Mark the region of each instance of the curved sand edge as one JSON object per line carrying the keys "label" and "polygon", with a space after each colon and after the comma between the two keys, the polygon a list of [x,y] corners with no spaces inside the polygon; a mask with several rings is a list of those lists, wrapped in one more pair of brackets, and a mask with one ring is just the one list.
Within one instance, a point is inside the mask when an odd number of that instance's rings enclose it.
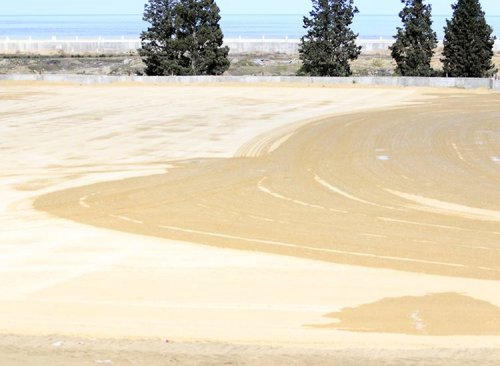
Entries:
{"label": "curved sand edge", "polygon": [[[163,103],[173,89],[124,87],[118,88],[13,87],[2,100],[10,126],[6,133],[8,158],[1,158],[7,180],[2,192],[5,213],[9,215],[7,236],[2,241],[5,277],[0,304],[2,331],[25,334],[78,334],[103,337],[170,337],[182,340],[206,339],[249,343],[323,345],[338,347],[367,344],[372,347],[434,346],[438,344],[454,346],[495,345],[496,339],[481,338],[441,339],[317,332],[302,326],[324,320],[323,315],[346,306],[363,304],[386,296],[417,295],[435,291],[459,291],[481,296],[497,283],[462,280],[327,264],[260,254],[250,254],[170,242],[82,226],[32,211],[30,207],[31,198],[45,192],[138,174],[149,174],[163,170],[165,158],[185,158],[189,156],[231,156],[248,136],[302,118],[309,113],[330,114],[342,107],[342,102],[354,109],[359,101],[369,99],[374,106],[383,101],[390,105],[420,94],[411,90],[395,90],[375,90],[353,89],[353,94],[341,89],[308,89],[307,96],[299,89],[264,88],[249,98],[252,88],[213,88],[187,87],[177,90],[178,99],[166,108]],[[205,114],[208,109],[211,115],[204,126],[199,126],[198,116]],[[7,97],[10,93],[23,102],[22,109]],[[251,127],[256,121],[267,121],[265,127]],[[144,131],[140,138],[126,131]],[[352,288],[353,277],[359,279],[359,287]],[[283,287],[283,283],[295,283],[294,289]],[[8,136],[25,136],[21,141]],[[54,147],[54,139],[61,143]],[[163,142],[161,136],[170,136]]]}

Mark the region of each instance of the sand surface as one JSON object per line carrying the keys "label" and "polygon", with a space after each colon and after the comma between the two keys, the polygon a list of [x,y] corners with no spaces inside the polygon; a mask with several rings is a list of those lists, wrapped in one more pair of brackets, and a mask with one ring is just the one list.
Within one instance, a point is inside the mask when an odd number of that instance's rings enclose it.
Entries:
{"label": "sand surface", "polygon": [[[499,95],[483,92],[437,91],[421,89],[292,87],[286,86],[86,86],[43,84],[1,83],[0,88],[0,232],[0,332],[9,335],[0,346],[0,353],[12,366],[50,355],[59,340],[119,338],[108,348],[129,348],[143,338],[154,357],[158,356],[158,340],[170,339],[178,348],[172,353],[202,354],[204,348],[216,353],[229,346],[228,358],[241,365],[272,346],[290,346],[281,356],[300,349],[314,349],[315,355],[300,353],[304,364],[335,350],[350,350],[355,363],[389,348],[393,353],[380,358],[381,365],[398,359],[435,357],[451,365],[451,353],[464,364],[498,360],[499,329],[500,169]],[[223,344],[243,344],[252,356],[238,360],[242,348]],[[80,353],[77,341],[64,357]],[[82,365],[95,363],[91,349]],[[370,314],[382,314],[370,318],[360,326],[359,319]],[[400,349],[421,349],[419,356]],[[192,342],[218,342],[197,347]],[[449,327],[450,320],[462,325]],[[118,364],[135,364],[124,359]]]}

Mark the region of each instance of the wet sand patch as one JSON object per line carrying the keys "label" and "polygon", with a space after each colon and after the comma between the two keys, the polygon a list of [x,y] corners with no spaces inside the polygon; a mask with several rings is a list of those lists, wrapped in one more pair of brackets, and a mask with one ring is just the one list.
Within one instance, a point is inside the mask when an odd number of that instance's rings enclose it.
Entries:
{"label": "wet sand patch", "polygon": [[500,336],[500,308],[490,303],[467,296],[455,293],[444,293],[442,294],[432,294],[420,297],[387,298],[374,303],[352,308],[343,309],[339,312],[328,314],[328,318],[336,319],[336,323],[317,327],[353,332],[390,333],[425,336],[462,336],[466,335],[483,336]]}

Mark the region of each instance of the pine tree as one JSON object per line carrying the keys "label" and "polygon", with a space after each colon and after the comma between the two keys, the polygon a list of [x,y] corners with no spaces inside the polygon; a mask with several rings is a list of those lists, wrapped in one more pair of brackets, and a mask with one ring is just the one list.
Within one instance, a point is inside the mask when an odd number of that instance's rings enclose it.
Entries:
{"label": "pine tree", "polygon": [[403,9],[399,14],[404,27],[398,27],[395,42],[390,48],[392,56],[397,65],[395,73],[405,76],[430,76],[434,73],[431,67],[431,62],[437,42],[437,35],[432,29],[432,20],[431,15],[432,9],[431,5],[425,5],[423,0],[401,0],[405,5]]}
{"label": "pine tree", "polygon": [[145,7],[144,20],[150,23],[150,27],[141,34],[142,47],[139,51],[146,65],[146,75],[221,75],[229,68],[230,63],[228,57],[229,49],[223,46],[223,33],[219,25],[220,17],[220,10],[214,0],[149,0]]}
{"label": "pine tree", "polygon": [[487,77],[493,75],[496,71],[492,59],[494,54],[493,49],[496,37],[492,36],[493,30],[487,23],[479,0],[458,0],[457,4],[452,5],[453,11],[453,16],[451,20],[447,20],[445,31],[443,58],[444,71],[448,76],[455,77]]}
{"label": "pine tree", "polygon": [[325,76],[348,76],[352,74],[350,66],[350,62],[358,58],[361,52],[361,47],[356,45],[356,40],[358,35],[353,32],[350,27],[353,21],[354,15],[360,11],[353,5],[353,0],[312,0],[313,9],[310,13],[310,18],[304,17],[304,27],[308,33],[301,38],[300,55],[303,65],[299,71],[300,75]]}

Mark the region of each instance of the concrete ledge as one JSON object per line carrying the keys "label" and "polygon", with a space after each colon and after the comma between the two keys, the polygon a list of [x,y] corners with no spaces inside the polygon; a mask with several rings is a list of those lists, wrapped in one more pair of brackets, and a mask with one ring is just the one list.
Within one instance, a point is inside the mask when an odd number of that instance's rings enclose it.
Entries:
{"label": "concrete ledge", "polygon": [[409,77],[304,77],[290,76],[286,77],[240,76],[124,76],[53,74],[33,75],[9,74],[0,76],[0,81],[38,81],[87,84],[137,83],[164,84],[223,83],[287,83],[329,85],[344,85],[349,84],[409,87],[434,87],[438,88],[485,89],[500,90],[500,81],[486,78],[431,78]]}

